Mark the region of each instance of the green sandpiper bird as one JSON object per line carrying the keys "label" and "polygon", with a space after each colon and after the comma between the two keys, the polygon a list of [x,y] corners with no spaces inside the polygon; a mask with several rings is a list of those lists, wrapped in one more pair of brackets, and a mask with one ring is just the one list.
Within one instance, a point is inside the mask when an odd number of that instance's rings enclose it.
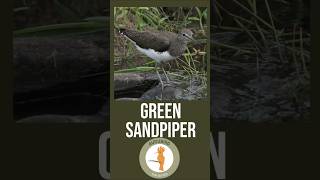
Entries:
{"label": "green sandpiper bird", "polygon": [[[187,43],[193,40],[192,36],[193,32],[188,29],[182,29],[178,34],[176,33],[165,31],[156,31],[152,32],[146,31],[138,31],[120,28],[119,32],[130,40],[134,44],[138,51],[139,51],[155,61],[155,69],[160,81],[162,89],[163,91],[164,86],[163,82],[159,73],[157,69],[158,64],[170,61],[175,59],[182,55],[187,48]],[[162,66],[162,68],[168,83],[169,79],[165,71]]]}

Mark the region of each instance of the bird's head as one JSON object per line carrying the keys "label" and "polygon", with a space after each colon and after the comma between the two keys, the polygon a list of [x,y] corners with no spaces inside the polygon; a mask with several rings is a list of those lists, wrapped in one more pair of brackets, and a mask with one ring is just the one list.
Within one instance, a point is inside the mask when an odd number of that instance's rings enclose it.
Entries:
{"label": "bird's head", "polygon": [[192,36],[193,36],[193,32],[189,29],[183,29],[179,32],[178,37],[179,39],[183,41],[188,43],[189,42],[194,40]]}

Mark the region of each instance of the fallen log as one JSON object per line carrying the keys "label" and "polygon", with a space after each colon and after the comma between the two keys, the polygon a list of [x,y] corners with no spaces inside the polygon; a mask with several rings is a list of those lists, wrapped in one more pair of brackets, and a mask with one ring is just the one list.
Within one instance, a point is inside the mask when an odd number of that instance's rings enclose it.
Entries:
{"label": "fallen log", "polygon": [[60,83],[76,81],[91,74],[106,73],[108,63],[107,59],[107,49],[99,47],[92,42],[86,40],[70,38],[38,38],[16,38],[13,42],[13,57],[14,79],[14,89],[15,93],[28,92],[34,90],[51,87]]}

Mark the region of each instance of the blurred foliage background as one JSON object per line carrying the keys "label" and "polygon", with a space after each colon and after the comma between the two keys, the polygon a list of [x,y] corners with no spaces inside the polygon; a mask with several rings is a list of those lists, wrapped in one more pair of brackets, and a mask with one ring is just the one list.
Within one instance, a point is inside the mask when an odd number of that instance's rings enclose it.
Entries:
{"label": "blurred foliage background", "polygon": [[216,63],[232,61],[243,62],[253,62],[257,64],[256,67],[258,78],[262,69],[258,68],[266,63],[276,63],[276,69],[282,69],[283,76],[288,76],[292,69],[296,77],[302,83],[310,81],[310,58],[311,52],[310,16],[310,4],[309,0],[293,0],[289,1],[281,0],[232,0],[229,2],[219,0],[213,5],[214,13],[214,17],[212,22],[213,26],[213,33],[216,38],[212,43],[215,49],[212,57]]}
{"label": "blurred foliage background", "polygon": [[211,33],[213,38],[211,45],[213,49],[211,56],[212,67],[211,65],[212,74],[211,80],[214,85],[211,92],[213,99],[212,103],[214,108],[212,115],[217,121],[222,120],[246,120],[254,122],[271,121],[280,121],[310,120],[310,94],[311,48],[310,17],[310,0],[217,0],[212,5]]}
{"label": "blurred foliage background", "polygon": [[15,0],[13,12],[14,14],[14,36],[41,36],[64,35],[87,33],[106,30],[107,16],[109,11],[108,6],[108,1],[102,0],[28,0]]}

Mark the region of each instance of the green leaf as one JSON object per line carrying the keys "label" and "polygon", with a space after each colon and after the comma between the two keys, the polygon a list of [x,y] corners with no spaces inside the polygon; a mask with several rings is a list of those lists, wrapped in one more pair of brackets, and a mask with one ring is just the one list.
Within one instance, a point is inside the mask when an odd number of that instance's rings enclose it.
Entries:
{"label": "green leaf", "polygon": [[188,20],[198,21],[201,20],[197,17],[189,17]]}
{"label": "green leaf", "polygon": [[147,72],[155,70],[155,68],[153,67],[148,67],[140,66],[142,67],[138,67],[127,69],[123,69],[115,71],[115,73],[121,73],[136,72]]}
{"label": "green leaf", "polygon": [[47,36],[66,35],[75,34],[90,33],[105,30],[106,28],[106,23],[88,22],[81,22],[77,23],[70,23],[58,24],[43,26],[34,27],[17,30],[13,32],[14,36],[19,37],[41,36]]}
{"label": "green leaf", "polygon": [[202,14],[200,8],[196,7],[196,11],[197,11],[199,17],[201,18]]}
{"label": "green leaf", "polygon": [[106,16],[96,16],[92,17],[89,17],[84,19],[84,21],[95,22],[106,23],[108,19]]}
{"label": "green leaf", "polygon": [[19,8],[15,8],[14,7],[13,12],[17,12],[29,10],[31,8],[27,7],[17,7]]}
{"label": "green leaf", "polygon": [[207,20],[207,15],[208,15],[207,11],[207,7],[203,12],[202,14],[204,19]]}

